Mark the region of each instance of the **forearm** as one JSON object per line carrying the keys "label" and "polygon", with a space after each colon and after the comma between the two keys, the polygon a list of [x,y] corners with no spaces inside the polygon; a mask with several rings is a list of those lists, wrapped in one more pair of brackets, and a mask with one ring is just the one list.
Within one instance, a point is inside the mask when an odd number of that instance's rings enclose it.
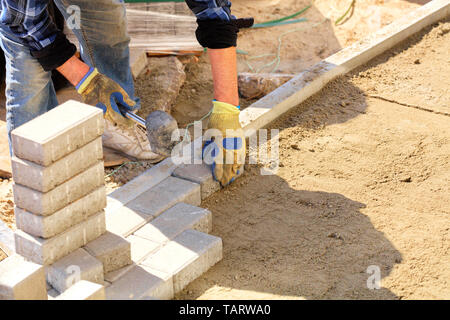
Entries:
{"label": "forearm", "polygon": [[214,85],[214,99],[237,106],[239,105],[239,103],[237,73],[237,69],[236,46],[224,49],[208,49],[208,51],[212,69],[212,73]]}
{"label": "forearm", "polygon": [[73,85],[76,86],[83,78],[89,71],[90,67],[79,59],[79,58],[74,55],[62,65],[56,69]]}

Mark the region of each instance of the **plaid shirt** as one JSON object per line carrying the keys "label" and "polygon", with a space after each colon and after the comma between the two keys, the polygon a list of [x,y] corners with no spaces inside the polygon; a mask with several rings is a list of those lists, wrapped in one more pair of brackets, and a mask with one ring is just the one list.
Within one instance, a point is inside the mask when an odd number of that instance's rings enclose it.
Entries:
{"label": "plaid shirt", "polygon": [[216,19],[228,21],[236,18],[231,15],[231,2],[228,0],[186,0],[186,2],[190,8],[199,20],[212,20]]}
{"label": "plaid shirt", "polygon": [[1,28],[5,28],[8,32],[17,36],[23,44],[27,46],[32,50],[37,51],[49,45],[55,40],[58,30],[48,14],[47,10],[47,6],[50,0],[1,0],[1,11],[0,20]]}
{"label": "plaid shirt", "polygon": [[[48,14],[47,9],[48,3],[52,0],[1,0],[0,27],[17,36],[22,43],[27,46],[33,51],[38,51],[48,46],[55,40],[56,36],[60,32],[52,21]],[[228,0],[186,0],[186,2],[199,20],[219,19],[228,21],[236,18],[231,15],[231,2]]]}

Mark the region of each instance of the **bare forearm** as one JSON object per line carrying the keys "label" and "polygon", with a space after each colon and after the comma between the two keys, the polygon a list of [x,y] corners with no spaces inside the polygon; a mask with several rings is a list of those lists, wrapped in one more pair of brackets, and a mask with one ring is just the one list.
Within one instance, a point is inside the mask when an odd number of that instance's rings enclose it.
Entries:
{"label": "bare forearm", "polygon": [[209,56],[212,68],[212,73],[214,84],[214,98],[219,101],[228,103],[237,106],[239,105],[239,103],[237,73],[237,61],[236,48],[234,47],[223,49],[208,49]]}
{"label": "bare forearm", "polygon": [[64,64],[57,68],[57,69],[72,85],[76,86],[83,78],[89,71],[90,67],[74,55],[74,56],[65,62]]}

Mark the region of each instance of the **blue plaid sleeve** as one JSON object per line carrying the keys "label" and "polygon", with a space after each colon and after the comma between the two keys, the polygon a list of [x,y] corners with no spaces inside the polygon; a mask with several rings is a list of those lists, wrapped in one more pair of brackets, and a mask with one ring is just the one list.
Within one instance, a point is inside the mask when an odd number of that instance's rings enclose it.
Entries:
{"label": "blue plaid sleeve", "polygon": [[0,27],[6,29],[7,32],[13,34],[25,45],[33,51],[38,51],[52,44],[56,37],[59,31],[49,15],[47,9],[50,0],[1,0]]}
{"label": "blue plaid sleeve", "polygon": [[231,2],[228,0],[186,0],[187,4],[199,20],[213,20],[220,19],[218,20],[228,21],[236,19],[231,13]]}

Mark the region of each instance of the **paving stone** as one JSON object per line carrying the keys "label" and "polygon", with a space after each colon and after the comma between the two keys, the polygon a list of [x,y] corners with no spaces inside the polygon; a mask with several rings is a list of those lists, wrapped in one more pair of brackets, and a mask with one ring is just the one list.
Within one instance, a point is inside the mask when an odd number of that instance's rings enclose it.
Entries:
{"label": "paving stone", "polygon": [[159,272],[158,275],[153,274],[151,269],[144,266],[135,266],[118,280],[108,287],[106,289],[106,298],[109,300],[135,300],[144,299],[147,297],[154,297],[160,299],[172,299],[174,295],[173,292],[173,286],[172,277],[166,274]]}
{"label": "paving stone", "polygon": [[207,164],[203,163],[204,164],[185,164],[181,165],[173,172],[173,176],[194,182],[200,184],[201,188],[201,196],[202,200],[207,198],[212,194],[220,190],[220,183],[214,180],[211,169]]}
{"label": "paving stone", "polygon": [[127,207],[128,206],[123,206],[119,209],[109,213],[107,206],[106,213],[106,224],[107,230],[113,233],[126,237],[134,232],[140,228],[153,218],[152,216],[144,214]]}
{"label": "paving stone", "polygon": [[52,237],[85,220],[90,216],[104,209],[106,205],[106,190],[105,186],[102,186],[80,199],[59,210],[51,215],[45,216],[35,215],[27,211],[17,207],[15,207],[15,215],[17,228],[36,237],[47,238],[45,239]]}
{"label": "paving stone", "polygon": [[173,177],[168,177],[156,186],[145,192],[127,205],[131,209],[141,213],[155,217],[159,216],[163,212],[178,203],[183,202],[193,205],[200,205],[201,201],[200,185],[189,181]]}
{"label": "paving stone", "polygon": [[15,183],[19,184],[44,193],[49,191],[73,177],[84,171],[99,161],[103,160],[102,139],[99,137],[93,141],[46,167],[34,163],[29,161],[20,159],[16,157],[12,157],[12,165],[13,175]]}
{"label": "paving stone", "polygon": [[45,277],[45,272],[43,266],[27,261],[22,257],[16,254],[15,254],[0,262],[0,300],[47,300],[47,291]]}
{"label": "paving stone", "polygon": [[170,176],[177,166],[172,160],[172,158],[168,158],[152,167],[123,186],[108,194],[107,199],[107,207],[106,209],[107,213],[114,212],[133,200],[146,191],[152,188]]}
{"label": "paving stone", "polygon": [[173,276],[174,290],[175,294],[179,292],[191,282],[203,274],[211,267],[222,259],[222,241],[220,238],[193,230],[187,230],[166,245],[155,253],[144,260],[142,265],[164,272]]}
{"label": "paving stone", "polygon": [[131,258],[131,247],[129,242],[125,239],[120,236],[113,233],[107,231],[106,233],[89,243],[84,247],[88,253],[96,258],[103,263],[103,268],[105,273],[111,272],[121,268],[132,263]]}
{"label": "paving stone", "polygon": [[55,237],[48,239],[44,239],[30,235],[18,229],[15,234],[15,243],[17,253],[34,262],[44,265],[49,265],[53,263],[100,236],[106,231],[105,220],[105,212],[101,211],[81,223],[70,228]]}
{"label": "paving stone", "polygon": [[133,263],[129,265],[128,265],[117,270],[111,272],[105,273],[104,278],[106,282],[111,283],[111,284],[115,282],[123,276],[129,271],[135,267],[136,265],[137,264]]}
{"label": "paving stone", "polygon": [[51,289],[47,291],[48,299],[49,300],[56,300],[56,298],[61,294],[58,291],[52,288]]}
{"label": "paving stone", "polygon": [[56,298],[56,300],[105,300],[105,291],[104,286],[99,284],[83,280],[81,280],[72,286],[67,290]]}
{"label": "paving stone", "polygon": [[131,70],[134,78],[135,80],[146,67],[148,63],[147,53],[144,49],[136,48],[130,48],[130,64]]}
{"label": "paving stone", "polygon": [[40,192],[15,183],[13,184],[14,199],[15,205],[34,214],[47,216],[63,208],[69,204],[77,200],[103,185],[104,185],[104,171],[103,162],[99,161],[88,169],[50,191],[46,193]]}
{"label": "paving stone", "polygon": [[47,281],[51,286],[59,292],[64,292],[77,282],[81,280],[85,280],[103,285],[104,275],[102,262],[92,256],[84,249],[80,248],[49,266],[48,266],[46,271]]}
{"label": "paving stone", "polygon": [[15,252],[14,231],[9,228],[4,222],[0,220],[0,249],[4,251],[7,256],[12,256]]}
{"label": "paving stone", "polygon": [[131,258],[133,262],[138,263],[140,262],[146,257],[150,254],[154,252],[161,247],[161,244],[139,237],[132,235],[131,235],[126,238],[130,243],[131,245]]}
{"label": "paving stone", "polygon": [[90,142],[103,134],[104,126],[103,112],[98,108],[74,101],[69,101],[61,105],[13,130],[11,134],[12,138],[12,146],[14,154],[19,158],[33,162],[43,166],[47,166]]}
{"label": "paving stone", "polygon": [[164,244],[173,239],[184,231],[189,229],[193,229],[202,232],[209,233],[212,229],[212,215],[209,210],[183,203],[179,203],[174,206],[163,213],[155,219],[135,232],[134,235],[160,244]]}

